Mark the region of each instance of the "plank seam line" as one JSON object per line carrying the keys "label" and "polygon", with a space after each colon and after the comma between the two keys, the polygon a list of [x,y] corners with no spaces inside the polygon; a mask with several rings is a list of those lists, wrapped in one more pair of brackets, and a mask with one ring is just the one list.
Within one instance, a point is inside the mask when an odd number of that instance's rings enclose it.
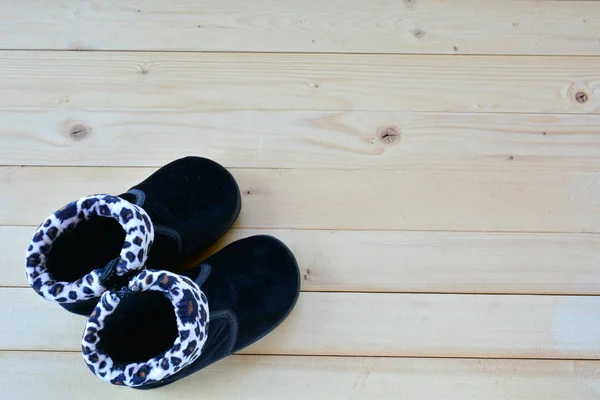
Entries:
{"label": "plank seam line", "polygon": [[[235,357],[261,357],[284,358],[306,358],[310,357],[327,358],[362,358],[385,359],[411,359],[416,360],[420,359],[437,360],[507,360],[511,360],[561,362],[573,361],[582,362],[592,362],[590,363],[600,362],[600,358],[553,358],[531,357],[472,357],[450,356],[414,356],[366,355],[338,355],[316,354],[291,354],[247,353],[239,353],[231,355]],[[47,350],[41,349],[37,350],[27,349],[0,349],[0,353],[44,353],[67,354],[72,354],[81,353],[81,350]]]}
{"label": "plank seam line", "polygon": [[[380,168],[372,166],[358,167],[345,167],[341,166],[336,168],[332,167],[288,167],[232,166],[223,165],[230,170],[250,170],[254,171],[258,170],[275,171],[308,171],[312,172],[316,171],[349,172],[355,171],[362,172],[371,172],[375,171],[392,172],[473,172],[475,167],[444,167],[438,166],[425,168],[408,165],[402,168],[394,167],[382,167]],[[490,166],[483,166],[476,169],[477,172],[503,172],[507,173],[522,172],[565,173],[596,174],[598,170],[595,168],[551,166],[538,167],[525,165],[517,165],[510,168],[506,168]],[[83,165],[30,164],[0,164],[0,168],[77,168],[100,169],[157,169],[165,165],[163,164],[147,165],[99,165],[95,164]]]}
{"label": "plank seam line", "polygon": [[36,48],[0,48],[0,51],[13,52],[46,52],[69,53],[159,53],[171,54],[173,53],[194,54],[223,54],[276,55],[339,55],[363,57],[365,56],[430,57],[469,57],[490,58],[494,57],[535,58],[597,58],[598,54],[531,54],[509,53],[441,53],[433,52],[429,53],[409,52],[337,52],[331,51],[327,52],[287,51],[262,51],[220,50],[173,50],[165,49],[161,50],[139,49],[80,49]]}
{"label": "plank seam line", "polygon": [[[431,295],[466,296],[481,296],[497,297],[502,296],[525,297],[600,297],[600,293],[527,293],[517,292],[513,293],[497,292],[451,292],[433,291],[429,292],[423,291],[370,291],[357,289],[349,290],[327,290],[319,289],[313,290],[301,289],[301,293],[330,294],[346,294],[369,295],[377,295],[381,294],[388,295],[402,295],[427,296]],[[30,290],[29,286],[22,286],[0,285],[0,289],[11,290]]]}
{"label": "plank seam line", "polygon": [[[388,233],[392,232],[401,233],[435,233],[444,234],[448,233],[453,234],[474,234],[506,236],[515,235],[566,236],[571,236],[582,235],[600,238],[600,232],[584,232],[562,231],[529,231],[525,230],[519,231],[469,230],[446,230],[426,229],[412,230],[384,229],[380,228],[376,229],[372,228],[315,228],[293,227],[282,227],[239,226],[230,228],[230,231],[241,230],[267,230],[306,231],[329,232],[375,232]],[[8,224],[0,224],[0,229],[5,228],[28,228],[35,229],[40,225]]]}
{"label": "plank seam line", "polygon": [[247,111],[268,112],[284,112],[297,113],[310,112],[333,113],[383,113],[406,114],[421,114],[425,115],[429,114],[450,115],[526,115],[549,116],[598,116],[600,112],[597,111],[598,107],[583,112],[579,110],[561,113],[555,112],[531,111],[519,111],[515,110],[507,111],[494,111],[478,112],[460,111],[432,110],[388,109],[347,109],[281,108],[250,109],[244,108],[211,108],[188,111],[182,111],[181,109],[173,108],[94,108],[78,107],[66,108],[56,107],[52,108],[44,107],[20,107],[0,107],[0,111],[11,111],[15,110],[22,111],[51,110],[64,112],[73,110],[76,111],[89,111],[93,112],[98,111],[114,112],[118,111],[137,112],[158,112],[197,113],[195,114],[206,113]]}
{"label": "plank seam line", "polygon": [[135,108],[121,107],[117,108],[99,107],[84,107],[62,108],[60,107],[0,106],[0,112],[11,111],[21,112],[25,113],[43,111],[50,112],[54,111],[61,112],[73,111],[96,112],[132,112],[152,114],[156,112],[167,112],[175,114],[192,114],[196,115],[218,113],[245,112],[276,113],[292,113],[296,114],[309,113],[328,113],[333,114],[337,113],[352,114],[366,113],[373,114],[416,115],[421,115],[425,116],[436,115],[474,116],[497,115],[542,116],[577,117],[600,117],[599,113],[595,111],[583,112],[576,110],[572,112],[515,111],[487,111],[483,112],[463,111],[429,110],[384,109],[314,109],[267,108],[263,109],[253,108],[227,108],[192,110],[183,110],[179,108]]}

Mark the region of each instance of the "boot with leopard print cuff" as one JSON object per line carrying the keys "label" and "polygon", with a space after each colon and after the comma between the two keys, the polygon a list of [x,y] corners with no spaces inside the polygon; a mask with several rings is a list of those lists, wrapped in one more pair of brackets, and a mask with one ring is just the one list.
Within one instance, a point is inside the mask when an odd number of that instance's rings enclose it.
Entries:
{"label": "boot with leopard print cuff", "polygon": [[150,389],[167,385],[190,375],[219,360],[252,344],[276,328],[291,312],[298,297],[300,285],[299,271],[294,257],[288,248],[278,240],[268,236],[255,236],[234,242],[182,276],[164,271],[146,270],[132,278],[127,288],[104,293],[88,320],[82,339],[82,351],[84,359],[90,369],[97,377],[112,384],[140,389]]}
{"label": "boot with leopard print cuff", "polygon": [[227,170],[213,161],[197,157],[187,157],[169,163],[125,193],[118,196],[103,194],[87,196],[74,201],[49,216],[34,233],[27,250],[26,259],[26,270],[29,283],[36,292],[47,300],[55,301],[71,312],[89,316],[101,295],[106,290],[126,285],[131,275],[144,268],[176,270],[220,238],[231,226],[239,214],[241,206],[241,196],[236,182]]}
{"label": "boot with leopard print cuff", "polygon": [[85,361],[92,372],[102,379],[117,385],[136,387],[152,384],[173,375],[196,361],[207,338],[208,314],[208,300],[197,285],[188,278],[164,271],[146,270],[131,279],[128,287],[118,291],[109,291],[104,293],[88,320],[82,340],[82,351]]}

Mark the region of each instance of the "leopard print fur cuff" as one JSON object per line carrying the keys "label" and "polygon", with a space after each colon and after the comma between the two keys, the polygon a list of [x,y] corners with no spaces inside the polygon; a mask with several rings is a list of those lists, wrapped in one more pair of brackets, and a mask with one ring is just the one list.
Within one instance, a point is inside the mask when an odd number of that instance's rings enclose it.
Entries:
{"label": "leopard print fur cuff", "polygon": [[[101,379],[116,385],[135,387],[157,382],[180,371],[198,358],[207,339],[207,330],[209,321],[208,300],[197,284],[186,277],[164,271],[145,270],[130,280],[128,291],[105,292],[90,316],[82,340],[82,351],[85,362],[93,373]],[[103,329],[113,330],[116,324],[122,324],[123,319],[134,318],[138,310],[130,304],[119,310],[120,303],[125,301],[124,297],[130,295],[138,296],[149,291],[157,291],[163,295],[171,302],[178,332],[170,348],[155,355],[149,359],[130,363],[116,362],[112,358],[118,358],[104,350],[103,344],[110,347],[110,343],[104,343],[107,339],[103,334]],[[111,340],[124,340],[120,335]],[[147,307],[148,303],[140,303],[142,307]],[[117,317],[111,317],[115,312]],[[147,332],[151,335],[157,332]]]}
{"label": "leopard print fur cuff", "polygon": [[100,279],[101,269],[94,270],[73,282],[56,281],[46,265],[47,258],[52,249],[52,245],[60,236],[76,227],[79,223],[88,220],[95,215],[116,219],[125,231],[125,240],[116,265],[116,275],[123,276],[129,272],[143,269],[148,256],[149,251],[154,239],[154,229],[149,216],[143,209],[119,197],[106,194],[99,194],[84,197],[74,201],[52,214],[38,227],[31,240],[26,253],[26,269],[27,277],[32,288],[41,296],[48,300],[63,303],[73,303],[98,297],[106,290]]}

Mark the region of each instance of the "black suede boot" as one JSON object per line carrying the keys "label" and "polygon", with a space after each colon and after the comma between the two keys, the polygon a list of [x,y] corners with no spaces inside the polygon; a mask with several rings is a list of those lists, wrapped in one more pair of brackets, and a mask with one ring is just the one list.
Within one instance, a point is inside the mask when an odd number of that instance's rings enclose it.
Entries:
{"label": "black suede boot", "polygon": [[186,157],[165,165],[144,181],[118,197],[105,194],[88,196],[72,202],[48,217],[36,231],[27,250],[26,263],[27,276],[33,289],[44,298],[60,303],[65,309],[75,313],[89,315],[104,291],[127,284],[129,277],[145,267],[172,271],[213,243],[227,231],[240,213],[241,197],[235,180],[227,170],[213,161],[197,157]]}
{"label": "black suede boot", "polygon": [[280,324],[293,309],[299,293],[300,283],[298,266],[290,250],[278,240],[267,236],[254,236],[233,243],[184,275],[178,275],[163,271],[147,270],[132,278],[127,290],[105,292],[89,319],[83,336],[82,349],[85,361],[92,372],[102,379],[116,385],[123,385],[141,389],[152,389],[177,381],[259,340]]}

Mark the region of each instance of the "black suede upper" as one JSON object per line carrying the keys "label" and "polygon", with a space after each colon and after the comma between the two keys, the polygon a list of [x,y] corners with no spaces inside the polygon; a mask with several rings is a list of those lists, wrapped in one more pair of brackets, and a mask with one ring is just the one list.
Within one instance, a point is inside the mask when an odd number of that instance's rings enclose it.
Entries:
{"label": "black suede upper", "polygon": [[[171,270],[176,266],[164,265],[166,263],[178,263],[206,248],[220,238],[236,219],[241,207],[241,198],[238,186],[233,177],[226,169],[212,160],[196,157],[187,157],[172,162],[157,171],[145,180],[131,189],[143,191],[145,198],[141,206],[150,214],[158,234],[154,244],[158,245],[159,239],[161,226],[175,230],[181,237],[181,253],[177,259],[164,260],[165,251],[151,253],[146,266],[151,269],[166,269]],[[119,196],[135,203],[136,198],[128,192]],[[162,239],[172,244],[172,239]]]}
{"label": "black suede upper", "polygon": [[[277,239],[269,236],[260,235],[251,237],[234,242],[206,260],[198,267],[188,271],[184,274],[197,282],[208,297],[211,311],[230,310],[237,315],[239,331],[233,350],[234,352],[246,347],[264,335],[266,328],[274,325],[288,314],[298,295],[300,284],[299,272],[294,256],[286,246]],[[211,271],[207,279],[202,283],[197,281],[204,265],[209,265]]]}
{"label": "black suede upper", "polygon": [[[224,167],[209,159],[191,156],[176,160],[162,167],[142,182],[134,186],[120,197],[143,208],[151,218],[155,232],[154,241],[149,251],[146,267],[152,269],[175,271],[183,264],[214,243],[228,230],[239,214],[241,207],[241,198],[238,186],[234,178]],[[82,277],[81,271],[105,266],[106,285],[116,287],[127,283],[114,274],[111,260],[117,255],[121,245],[123,233],[119,227],[99,217],[75,228],[58,240],[49,257],[53,267],[63,276],[70,278]],[[90,315],[96,302],[92,300],[60,305],[66,309],[77,314]]]}
{"label": "black suede upper", "polygon": [[[28,267],[34,289],[50,290],[37,281],[40,275],[59,289],[68,284],[86,294],[66,302],[59,298],[56,302],[69,311],[90,316],[82,342],[82,351],[88,366],[100,379],[141,389],[150,389],[172,383],[254,343],[277,327],[293,309],[300,291],[300,275],[294,255],[281,241],[269,236],[255,236],[232,243],[194,268],[179,275],[164,271],[174,271],[219,239],[232,225],[240,212],[241,198],[237,183],[227,170],[213,161],[197,157],[186,157],[166,165],[118,197],[113,195],[87,196],[71,203],[51,216],[36,232],[28,249]],[[55,216],[70,213],[76,216],[80,208],[83,217],[71,224]],[[83,206],[93,201],[99,204],[94,214]],[[51,226],[55,219],[63,225]],[[116,205],[110,208],[100,201]],[[55,238],[54,230],[62,234]]]}
{"label": "black suede upper", "polygon": [[208,338],[200,356],[195,362],[173,375],[150,385],[139,387],[139,389],[151,389],[174,382],[248,346],[263,337],[277,327],[292,310],[298,297],[300,286],[300,278],[297,263],[291,251],[280,241],[270,236],[253,236],[233,243],[209,258],[197,267],[187,271],[184,275],[194,280],[201,288],[207,297],[210,311],[210,322],[208,330]]}

